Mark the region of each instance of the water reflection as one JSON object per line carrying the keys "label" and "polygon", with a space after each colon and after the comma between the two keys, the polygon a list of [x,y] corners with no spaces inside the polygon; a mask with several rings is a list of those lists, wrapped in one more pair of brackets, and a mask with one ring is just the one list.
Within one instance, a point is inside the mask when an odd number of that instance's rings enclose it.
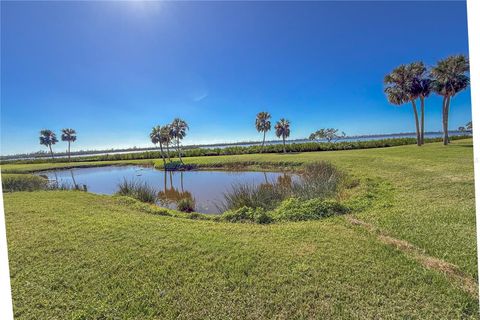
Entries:
{"label": "water reflection", "polygon": [[119,184],[125,180],[145,183],[158,190],[158,202],[160,206],[176,209],[176,203],[182,199],[188,199],[194,201],[196,211],[207,213],[219,213],[218,204],[223,202],[225,193],[231,190],[232,185],[242,183],[270,186],[275,182],[286,186],[292,182],[292,175],[272,172],[239,172],[217,171],[191,171],[181,172],[161,171],[150,167],[128,166],[110,166],[108,167],[84,168],[76,168],[64,170],[46,171],[41,173],[60,186],[69,185],[81,189],[87,188],[89,192],[101,194],[114,194],[117,190]]}
{"label": "water reflection", "polygon": [[[158,193],[158,200],[162,206],[169,206],[176,205],[180,200],[184,199],[188,199],[194,202],[195,200],[191,192],[184,190],[184,172],[180,172],[180,190],[174,187],[173,182],[173,171],[167,171],[164,175],[164,185],[163,190]],[[169,188],[167,185],[167,175],[169,176],[170,184]]]}

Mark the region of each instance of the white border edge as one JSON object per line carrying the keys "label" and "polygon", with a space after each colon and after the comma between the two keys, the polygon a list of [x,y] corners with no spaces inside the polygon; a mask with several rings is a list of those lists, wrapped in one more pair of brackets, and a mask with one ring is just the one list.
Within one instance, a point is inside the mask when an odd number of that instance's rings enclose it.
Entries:
{"label": "white border edge", "polygon": [[480,223],[480,31],[480,0],[467,0],[468,35],[469,45],[470,74],[471,82],[471,99],[472,119],[474,127],[477,123],[479,129],[473,129],[474,153],[475,192],[476,214],[476,229],[477,251],[477,267],[480,273],[480,266],[478,262],[480,259],[480,248],[479,243]]}

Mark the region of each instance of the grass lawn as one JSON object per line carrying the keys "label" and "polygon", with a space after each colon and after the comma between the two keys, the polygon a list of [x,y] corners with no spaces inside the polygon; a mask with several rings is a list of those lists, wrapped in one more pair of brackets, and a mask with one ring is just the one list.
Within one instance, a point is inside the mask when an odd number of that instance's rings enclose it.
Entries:
{"label": "grass lawn", "polygon": [[[72,191],[11,192],[4,195],[15,316],[20,319],[157,318],[203,319],[316,318],[421,318],[443,319],[478,318],[478,300],[445,273],[425,266],[405,251],[382,241],[376,233],[352,224],[344,216],[315,221],[261,225],[201,221],[152,215],[122,204],[116,198]],[[382,196],[385,200],[363,211],[349,215],[372,225],[391,237],[409,243],[424,255],[455,265],[463,276],[477,280],[472,140],[458,140],[447,147],[435,142],[422,147],[406,146],[378,149],[290,154],[273,154],[184,158],[185,162],[208,166],[244,162],[255,165],[279,163],[283,166],[327,159],[364,183],[370,179],[383,182]],[[18,173],[50,168],[48,164],[2,166],[2,172]],[[127,163],[152,163],[145,160]],[[50,166],[61,167],[60,162]]]}

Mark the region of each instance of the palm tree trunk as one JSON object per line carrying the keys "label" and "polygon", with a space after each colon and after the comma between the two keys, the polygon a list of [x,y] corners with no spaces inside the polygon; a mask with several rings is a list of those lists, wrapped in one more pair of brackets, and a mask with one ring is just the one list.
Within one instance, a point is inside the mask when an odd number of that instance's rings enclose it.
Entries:
{"label": "palm tree trunk", "polygon": [[179,139],[177,139],[177,150],[179,159],[182,164],[183,164],[183,162],[181,156],[180,148]]}
{"label": "palm tree trunk", "polygon": [[167,173],[168,172],[164,171],[164,190],[162,191],[166,192],[167,188]]}
{"label": "palm tree trunk", "polygon": [[425,97],[420,97],[421,107],[421,120],[420,127],[421,143],[423,146],[424,142],[424,135],[425,131],[424,120],[425,99]]}
{"label": "palm tree trunk", "polygon": [[282,135],[283,141],[283,152],[286,153],[285,140],[285,135]]}
{"label": "palm tree trunk", "polygon": [[49,147],[52,159],[53,161],[54,157],[53,153],[52,148],[50,143]]}
{"label": "palm tree trunk", "polygon": [[450,95],[446,95],[444,98],[443,107],[443,129],[444,133],[443,142],[444,145],[448,145],[449,141],[448,130],[448,119],[449,113],[450,97],[451,99]]}
{"label": "palm tree trunk", "polygon": [[73,174],[73,170],[70,170],[72,179],[74,184],[75,189],[78,189],[78,186],[75,179]]}
{"label": "palm tree trunk", "polygon": [[164,171],[166,168],[166,162],[163,150],[162,144],[160,142],[159,144],[161,155],[163,161],[164,167]]}
{"label": "palm tree trunk", "polygon": [[69,140],[68,142],[68,160],[70,163],[70,146],[71,142]]}
{"label": "palm tree trunk", "polygon": [[262,144],[261,153],[263,153],[265,141],[266,131],[263,131],[263,140]]}
{"label": "palm tree trunk", "polygon": [[183,171],[180,172],[181,185],[181,189],[182,193],[184,192],[183,177]]}
{"label": "palm tree trunk", "polygon": [[166,145],[167,151],[167,157],[169,161],[170,163],[171,161],[169,148],[169,144],[167,141]]}
{"label": "palm tree trunk", "polygon": [[416,104],[414,100],[412,100],[412,105],[414,113],[416,129],[417,141],[417,145],[420,146],[421,146],[420,136],[419,123],[418,114]]}

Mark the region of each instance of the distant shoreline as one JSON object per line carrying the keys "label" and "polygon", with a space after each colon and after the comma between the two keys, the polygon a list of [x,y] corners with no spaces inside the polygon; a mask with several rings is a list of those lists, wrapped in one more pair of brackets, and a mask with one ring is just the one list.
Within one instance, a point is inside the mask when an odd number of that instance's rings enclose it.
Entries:
{"label": "distant shoreline", "polygon": [[[146,147],[142,148],[132,147],[130,148],[111,149],[93,150],[88,150],[72,151],[71,156],[79,157],[82,156],[107,154],[130,153],[153,151],[158,151],[158,147]],[[209,144],[194,144],[182,146],[182,149],[211,148],[250,145],[257,145],[262,144],[262,141],[241,141],[239,142],[229,142]],[[387,138],[392,137],[416,136],[416,132],[407,132],[405,133],[373,134],[369,135],[361,135],[347,136],[339,141],[361,139],[376,138],[383,137]],[[50,157],[50,154],[46,152],[34,152],[30,153],[18,154],[0,156],[0,160],[42,159]],[[315,141],[306,138],[300,138],[287,140],[289,144],[299,142]],[[67,152],[54,152],[54,157],[64,157],[68,156]],[[467,134],[470,132],[465,132],[454,130],[449,132],[450,134],[455,135]],[[432,135],[443,134],[443,131],[433,131],[429,132],[425,132],[425,135]],[[266,140],[265,144],[276,144],[282,142],[278,140]],[[324,140],[314,140],[320,142]]]}

